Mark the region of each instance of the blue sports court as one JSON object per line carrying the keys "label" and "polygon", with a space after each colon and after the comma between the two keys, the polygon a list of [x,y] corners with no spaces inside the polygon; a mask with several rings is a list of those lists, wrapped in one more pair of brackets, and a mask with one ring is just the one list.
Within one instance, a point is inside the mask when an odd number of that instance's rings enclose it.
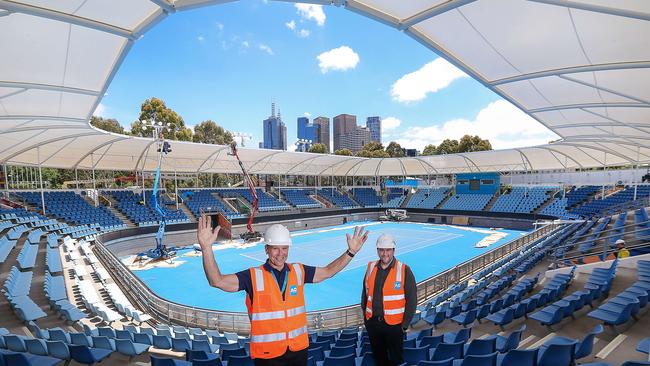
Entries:
{"label": "blue sports court", "polygon": [[[309,230],[292,232],[293,245],[290,249],[288,262],[297,262],[314,266],[324,266],[344,252],[347,247],[345,233],[352,235],[355,225],[365,225],[370,232],[368,241],[347,267],[333,278],[318,284],[310,284],[305,287],[307,310],[311,311],[334,308],[359,303],[362,282],[367,263],[377,259],[375,243],[380,233],[388,232],[397,239],[396,257],[410,266],[418,282],[525,234],[521,231],[499,229],[495,230],[415,223],[377,222],[360,222]],[[227,293],[209,286],[205,278],[200,256],[184,256],[189,251],[181,251],[175,261],[184,261],[181,265],[171,268],[156,268],[134,271],[155,293],[168,300],[196,307],[228,311],[245,311],[245,292]],[[254,266],[261,265],[266,259],[263,243],[247,248],[228,248],[215,250],[215,257],[222,273],[233,273]],[[506,235],[487,248],[476,248],[475,244],[496,231]]]}

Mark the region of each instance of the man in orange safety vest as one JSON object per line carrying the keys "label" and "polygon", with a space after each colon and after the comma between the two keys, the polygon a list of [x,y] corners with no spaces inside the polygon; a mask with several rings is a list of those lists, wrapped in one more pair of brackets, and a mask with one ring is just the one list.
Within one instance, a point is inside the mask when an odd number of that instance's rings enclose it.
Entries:
{"label": "man in orange safety vest", "polygon": [[363,283],[361,301],[361,307],[365,317],[365,325],[368,332],[375,364],[379,366],[390,365],[398,365],[403,363],[403,345],[404,335],[414,315],[417,303],[417,294],[415,278],[410,268],[405,264],[395,258],[396,241],[390,234],[381,234],[377,240],[377,253],[379,257],[378,261],[369,262]]}
{"label": "man in orange safety vest", "polygon": [[210,219],[203,214],[199,217],[197,236],[202,252],[204,271],[210,285],[227,292],[246,291],[246,303],[251,324],[250,355],[256,366],[307,365],[309,345],[303,287],[307,283],[318,283],[333,276],[344,268],[361,248],[367,239],[368,232],[356,227],[352,236],[346,234],[347,250],[325,267],[316,267],[295,263],[286,263],[292,241],[288,228],[279,224],[274,224],[267,228],[264,234],[265,251],[268,257],[267,261],[261,266],[251,268],[232,274],[222,274],[214,258],[212,244],[216,241],[220,227],[211,230]]}

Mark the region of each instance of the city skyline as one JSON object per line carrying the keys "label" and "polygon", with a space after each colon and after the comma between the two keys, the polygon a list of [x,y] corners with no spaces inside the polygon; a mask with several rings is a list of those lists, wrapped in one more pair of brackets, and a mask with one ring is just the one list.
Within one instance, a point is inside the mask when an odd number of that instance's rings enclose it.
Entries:
{"label": "city skyline", "polygon": [[[556,136],[539,123],[403,33],[374,21],[336,7],[251,0],[244,0],[179,13],[162,21],[135,43],[119,69],[94,114],[106,118],[115,118],[127,129],[138,118],[142,101],[154,97],[160,98],[183,118],[190,129],[204,120],[213,120],[228,130],[252,135],[251,147],[264,139],[258,123],[267,113],[269,103],[276,100],[281,102],[287,125],[288,136],[297,136],[293,118],[323,116],[331,117],[342,111],[364,118],[379,115],[382,120],[381,140],[421,149],[427,144],[438,144],[446,138],[458,139],[467,132],[489,139],[495,148],[528,146],[555,140]],[[392,52],[385,52],[388,45]]]}

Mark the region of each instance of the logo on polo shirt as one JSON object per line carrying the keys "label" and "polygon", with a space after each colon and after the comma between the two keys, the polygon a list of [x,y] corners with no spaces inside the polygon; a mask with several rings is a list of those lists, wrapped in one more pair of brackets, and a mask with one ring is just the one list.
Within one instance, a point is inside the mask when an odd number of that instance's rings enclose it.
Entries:
{"label": "logo on polo shirt", "polygon": [[401,287],[401,283],[400,281],[396,281],[395,283],[394,281],[394,288],[395,290],[399,290]]}

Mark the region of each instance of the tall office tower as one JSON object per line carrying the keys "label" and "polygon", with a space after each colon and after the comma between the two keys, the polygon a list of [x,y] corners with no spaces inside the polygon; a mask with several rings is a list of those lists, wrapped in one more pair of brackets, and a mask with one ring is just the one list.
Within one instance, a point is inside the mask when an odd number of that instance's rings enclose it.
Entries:
{"label": "tall office tower", "polygon": [[277,117],[275,114],[275,103],[272,103],[272,115],[263,121],[263,146],[265,149],[286,150],[287,148],[286,126],[282,121],[279,111]]}
{"label": "tall office tower", "polygon": [[330,122],[329,118],[320,116],[315,118],[313,122],[314,124],[319,126],[319,135],[318,142],[324,144],[326,147],[327,152],[331,152],[330,135],[330,127],[329,129]]}
{"label": "tall office tower", "polygon": [[357,127],[356,122],[356,116],[347,114],[343,114],[333,117],[333,135],[334,145],[333,150],[335,151],[341,149],[340,140],[342,135],[355,131]]}
{"label": "tall office tower", "polygon": [[355,153],[362,149],[364,145],[372,141],[371,138],[371,131],[367,127],[363,127],[355,126],[355,129],[351,132],[346,133],[340,136],[340,148],[343,149],[347,148],[348,149]]}
{"label": "tall office tower", "polygon": [[297,138],[308,142],[303,142],[302,147],[304,150],[299,151],[308,151],[312,144],[319,142],[320,129],[320,125],[312,123],[310,123],[308,117],[297,117]]}
{"label": "tall office tower", "polygon": [[370,130],[371,136],[371,141],[373,141],[381,143],[381,117],[377,116],[372,116],[374,117],[367,117],[366,123],[366,127]]}

